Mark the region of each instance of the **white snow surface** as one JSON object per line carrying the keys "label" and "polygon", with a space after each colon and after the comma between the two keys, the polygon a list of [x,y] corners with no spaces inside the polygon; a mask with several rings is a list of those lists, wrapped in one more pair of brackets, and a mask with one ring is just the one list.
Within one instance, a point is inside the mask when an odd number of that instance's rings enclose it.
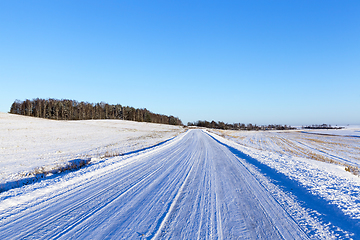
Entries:
{"label": "white snow surface", "polygon": [[[54,151],[63,151],[66,159],[91,157],[91,164],[74,171],[65,171],[0,193],[0,239],[220,239],[360,239],[360,178],[348,172],[342,166],[314,160],[323,152],[328,157],[342,158],[352,164],[356,164],[357,138],[342,137],[344,142],[332,136],[329,144],[321,134],[318,138],[305,136],[300,132],[278,133],[192,130],[182,133],[182,128],[164,125],[109,120],[99,121],[53,121],[6,114],[0,114],[1,128],[1,148],[16,159],[16,164],[22,165],[21,160],[33,159],[32,167],[55,164],[59,159]],[[107,151],[125,154],[117,156],[101,158]],[[31,134],[37,136],[36,141],[29,141]],[[55,134],[60,135],[59,145],[52,145],[57,143]],[[42,145],[50,153],[46,154],[41,151]],[[39,154],[43,154],[43,159],[36,163]],[[308,150],[313,152],[299,151],[300,147]],[[348,149],[354,150],[350,155],[346,153]],[[150,148],[159,141],[163,143]],[[18,144],[28,149],[19,149]]]}
{"label": "white snow surface", "polygon": [[94,162],[98,161],[107,156],[112,156],[124,154],[141,149],[153,146],[175,136],[184,131],[182,127],[169,125],[142,123],[130,121],[118,120],[95,120],[73,121],[59,121],[29,117],[4,113],[0,113],[0,189],[9,187],[7,183],[15,183],[25,178],[34,177],[37,173],[48,172],[54,169],[64,168],[71,163],[77,163],[82,160],[90,160]]}
{"label": "white snow surface", "polygon": [[[220,239],[308,239],[310,234],[325,238],[332,237],[332,233],[307,214],[305,210],[293,203],[291,205],[298,219],[294,220],[284,206],[278,203],[269,190],[263,186],[267,179],[263,179],[260,183],[255,174],[256,170],[230,152],[228,148],[217,142],[202,130],[192,130],[154,149],[132,155],[115,157],[105,162],[89,166],[83,169],[5,192],[0,195],[0,238],[32,239],[47,239],[51,238],[70,239]],[[301,219],[302,223],[296,222]]]}
{"label": "white snow surface", "polygon": [[[252,131],[210,130],[213,132],[221,135],[226,138],[236,142],[244,146],[264,151],[277,153],[281,155],[302,157],[325,162],[332,162],[336,164],[345,166],[348,165],[356,167],[360,167],[360,137],[352,136],[345,135],[351,131],[349,130],[343,134],[328,134],[318,133],[318,130],[310,131]],[[355,135],[357,130],[353,129],[350,135]],[[341,130],[332,130],[336,132]]]}
{"label": "white snow surface", "polygon": [[[255,159],[262,164],[274,170],[271,174],[280,174],[295,182],[314,195],[319,197],[340,210],[347,216],[355,222],[359,222],[360,218],[360,177],[345,170],[344,166],[336,164],[339,162],[355,166],[360,166],[360,139],[355,137],[339,136],[330,136],[307,134],[295,131],[287,132],[275,131],[271,132],[255,131],[250,132],[242,131],[236,131],[212,130],[210,131],[219,135],[213,135],[218,138],[220,135],[228,139],[228,144],[247,155]],[[334,160],[335,163],[323,162],[324,159]]]}

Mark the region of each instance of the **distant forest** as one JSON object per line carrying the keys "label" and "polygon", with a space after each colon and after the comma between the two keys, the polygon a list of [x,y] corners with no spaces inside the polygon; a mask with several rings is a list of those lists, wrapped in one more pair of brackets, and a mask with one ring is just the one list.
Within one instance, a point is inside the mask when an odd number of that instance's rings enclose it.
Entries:
{"label": "distant forest", "polygon": [[25,101],[15,100],[10,109],[10,113],[43,118],[59,120],[77,120],[100,119],[118,119],[135,121],[176,125],[182,125],[182,121],[176,117],[153,113],[146,109],[137,109],[132,107],[124,106],[119,104],[111,105],[103,102],[97,103],[80,102],[73,100],[61,99],[63,100],[51,99],[41,99],[37,98],[32,100],[26,99]]}
{"label": "distant forest", "polygon": [[316,125],[302,126],[303,129],[341,129],[344,127],[332,127],[331,125],[323,124],[321,125]]}
{"label": "distant forest", "polygon": [[297,129],[295,128],[290,126],[284,125],[265,125],[259,126],[251,124],[251,123],[246,125],[242,123],[235,123],[231,124],[222,122],[220,120],[219,122],[211,121],[213,122],[203,121],[200,120],[196,122],[188,122],[187,126],[193,126],[210,128],[228,130],[286,130]]}
{"label": "distant forest", "polygon": [[[176,117],[153,113],[145,108],[139,109],[127,106],[123,106],[119,104],[113,105],[102,102],[98,103],[79,102],[74,100],[62,99],[41,99],[37,98],[32,100],[26,99],[25,101],[15,100],[10,109],[10,113],[15,114],[51,119],[58,120],[78,120],[101,119],[116,119],[155,123],[175,125],[183,125],[181,120]],[[188,122],[187,126],[192,126],[228,130],[286,130],[297,129],[287,125],[263,125],[259,126],[255,124],[234,123],[230,124],[219,121],[218,122],[212,121],[210,122],[205,120],[203,121],[200,120],[195,122]],[[341,129],[341,127],[332,127],[331,125],[324,124],[320,125],[311,125],[301,127],[304,129]]]}

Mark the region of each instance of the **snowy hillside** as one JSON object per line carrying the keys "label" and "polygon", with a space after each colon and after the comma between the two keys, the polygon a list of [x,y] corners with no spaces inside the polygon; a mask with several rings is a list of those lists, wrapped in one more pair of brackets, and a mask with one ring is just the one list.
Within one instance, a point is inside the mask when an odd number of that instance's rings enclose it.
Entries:
{"label": "snowy hillside", "polygon": [[158,124],[141,123],[131,121],[111,120],[58,121],[36,118],[10,114],[0,112],[0,189],[10,187],[3,184],[11,182],[15,184],[18,180],[31,177],[35,174],[59,169],[73,167],[68,165],[75,163],[80,165],[82,161],[98,161],[105,157],[115,156],[145,148],[152,146],[175,136],[183,131],[183,127]]}

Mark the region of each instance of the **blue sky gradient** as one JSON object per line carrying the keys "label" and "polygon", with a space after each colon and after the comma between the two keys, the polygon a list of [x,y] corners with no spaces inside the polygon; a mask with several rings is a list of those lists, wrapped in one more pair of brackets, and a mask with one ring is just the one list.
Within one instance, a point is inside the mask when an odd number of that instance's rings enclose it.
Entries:
{"label": "blue sky gradient", "polygon": [[0,111],[7,112],[15,99],[49,98],[72,99],[80,101],[117,103],[150,110],[156,113],[178,116],[184,122],[202,120],[264,124],[288,124],[295,125],[318,124],[360,124],[360,1],[228,1],[30,1],[0,1],[0,80],[1,86]]}

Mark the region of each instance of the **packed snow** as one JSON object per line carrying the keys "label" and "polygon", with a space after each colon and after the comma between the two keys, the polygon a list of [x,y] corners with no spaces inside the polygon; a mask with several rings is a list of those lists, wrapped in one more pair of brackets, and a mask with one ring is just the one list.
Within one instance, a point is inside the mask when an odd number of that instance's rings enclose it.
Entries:
{"label": "packed snow", "polygon": [[97,165],[91,165],[76,172],[65,174],[0,194],[0,238],[25,238],[46,239],[50,238],[73,239],[112,239],[206,239],[210,238],[225,239],[306,239],[310,236],[331,237],[331,232],[309,217],[304,209],[292,203],[293,210],[300,215],[303,223],[297,222],[284,208],[285,204],[280,204],[254,175],[255,169],[249,170],[245,160],[241,160],[226,147],[216,141],[210,136],[199,130],[192,130],[164,144],[144,153],[135,153],[131,156],[118,156]]}
{"label": "packed snow", "polygon": [[359,167],[359,138],[346,134],[318,134],[299,131],[274,132],[258,132],[191,129],[185,132],[183,127],[112,120],[80,121],[57,121],[5,114],[0,114],[1,138],[0,167],[4,185],[17,179],[24,172],[34,172],[34,168],[58,168],[58,164],[79,163],[80,160],[89,160],[85,166],[74,171],[64,171],[38,179],[28,184],[9,187],[0,192],[0,239],[47,239],[51,238],[72,239],[260,239],[360,239],[360,176],[345,170],[346,166]]}

